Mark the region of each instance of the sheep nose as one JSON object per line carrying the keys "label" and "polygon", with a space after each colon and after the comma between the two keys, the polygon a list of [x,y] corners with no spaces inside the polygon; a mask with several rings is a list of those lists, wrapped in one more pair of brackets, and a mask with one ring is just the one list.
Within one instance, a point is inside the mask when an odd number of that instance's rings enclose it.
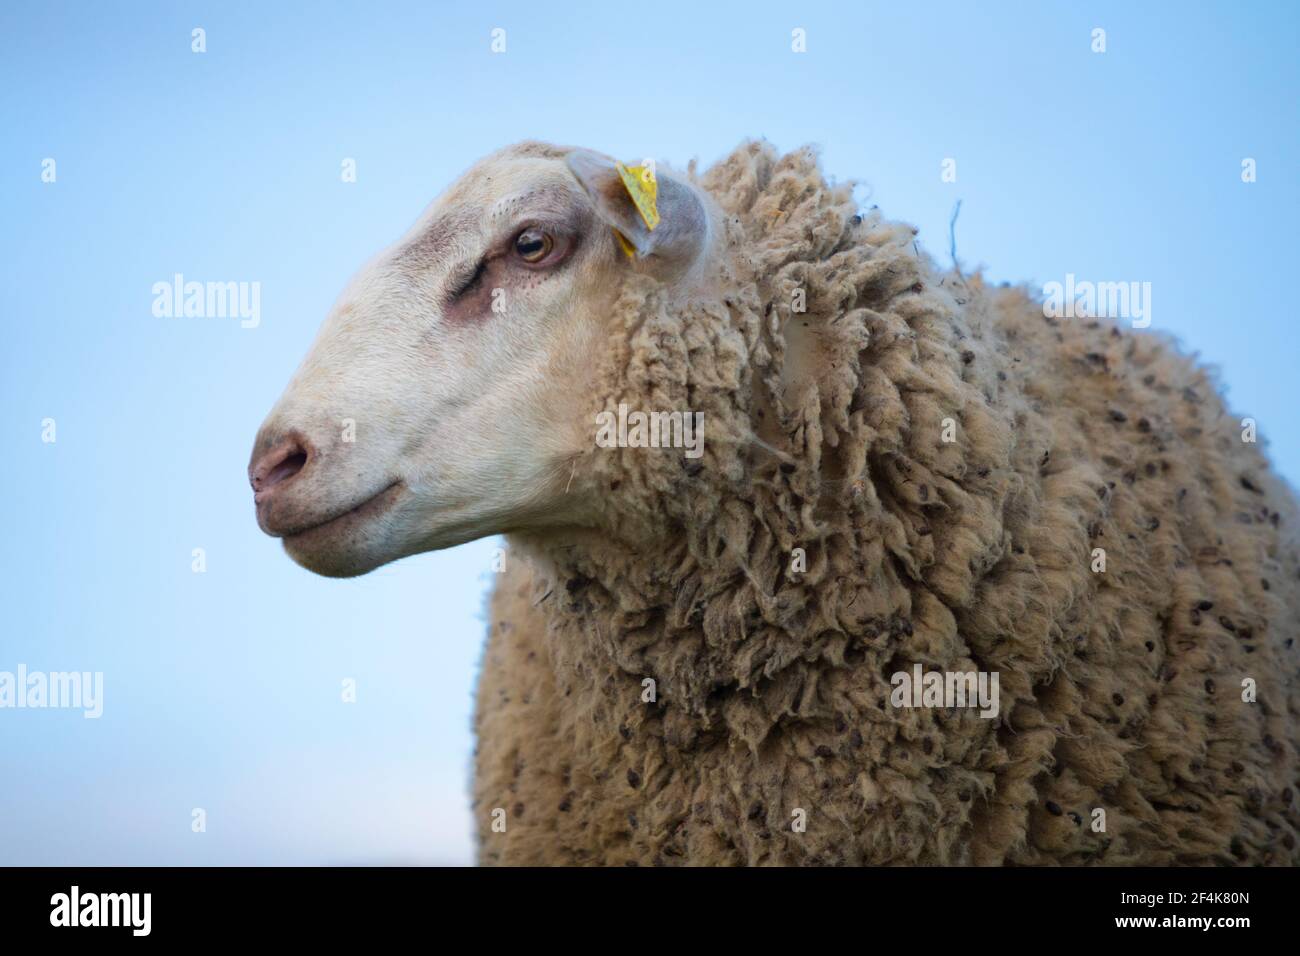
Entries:
{"label": "sheep nose", "polygon": [[308,463],[309,457],[307,445],[298,438],[292,436],[282,440],[252,462],[249,468],[249,480],[257,498],[261,498],[289,482],[302,472]]}

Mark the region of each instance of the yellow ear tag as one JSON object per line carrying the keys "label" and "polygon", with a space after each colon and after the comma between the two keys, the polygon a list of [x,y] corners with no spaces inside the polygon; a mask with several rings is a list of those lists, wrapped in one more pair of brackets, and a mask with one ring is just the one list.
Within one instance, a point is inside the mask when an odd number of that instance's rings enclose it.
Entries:
{"label": "yellow ear tag", "polygon": [[[616,163],[617,170],[627,191],[648,229],[653,232],[661,220],[657,210],[657,181],[651,168],[647,166],[626,166],[621,163]],[[623,234],[616,229],[615,234],[625,254],[630,258],[635,257],[635,249]]]}
{"label": "yellow ear tag", "polygon": [[627,257],[630,258],[635,258],[635,249],[631,244],[618,229],[613,229],[615,236],[618,241],[620,246]]}
{"label": "yellow ear tag", "polygon": [[616,167],[628,192],[637,208],[648,229],[653,231],[659,223],[660,219],[657,209],[657,181],[651,168],[647,166],[625,166],[621,163],[616,163]]}

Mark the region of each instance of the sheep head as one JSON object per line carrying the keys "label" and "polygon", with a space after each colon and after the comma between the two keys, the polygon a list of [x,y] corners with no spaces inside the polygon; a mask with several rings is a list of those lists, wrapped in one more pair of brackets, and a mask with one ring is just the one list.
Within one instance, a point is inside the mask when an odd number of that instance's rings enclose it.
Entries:
{"label": "sheep head", "polygon": [[702,272],[717,230],[709,199],[692,184],[662,171],[657,177],[660,224],[651,231],[641,219],[612,159],[586,151],[523,142],[480,161],[428,208],[407,235],[363,267],[348,285],[319,331],[316,341],[256,436],[249,468],[259,524],[302,566],[328,576],[360,575],[394,559],[498,533],[597,524],[587,483],[573,481],[576,464],[593,447],[592,379],[611,333],[609,318],[624,282],[633,277],[676,291],[688,290]]}

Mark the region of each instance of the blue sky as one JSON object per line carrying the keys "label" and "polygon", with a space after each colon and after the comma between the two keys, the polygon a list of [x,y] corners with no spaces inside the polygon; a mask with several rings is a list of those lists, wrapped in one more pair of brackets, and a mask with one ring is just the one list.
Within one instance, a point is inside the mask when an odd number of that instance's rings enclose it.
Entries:
{"label": "blue sky", "polygon": [[[414,558],[350,582],[319,579],[293,565],[257,528],[244,472],[253,436],[348,277],[478,156],[525,137],[587,146],[630,159],[717,160],[746,137],[765,136],[782,149],[819,143],[825,168],[891,216],[917,224],[923,246],[946,260],[950,212],[959,198],[958,256],[996,281],[1150,281],[1153,327],[1217,364],[1233,410],[1256,417],[1280,471],[1298,482],[1294,310],[1279,303],[1295,269],[1299,129],[1296,3],[812,3],[498,4],[12,3],[0,7],[0,248],[8,297],[0,365],[0,477],[6,532],[0,540],[0,669],[103,671],[105,714],[0,709],[0,864],[470,862],[470,714],[494,540]],[[156,318],[151,287],[179,272],[189,279],[261,283],[261,320]],[[340,702],[343,679],[357,681],[357,703]],[[207,832],[190,831],[194,807],[207,810]],[[1244,157],[1256,159],[1257,182],[1240,181]],[[193,28],[206,30],[207,53],[191,52]],[[940,181],[944,158],[957,160],[957,182]],[[793,29],[806,30],[807,53],[791,51]],[[357,182],[340,182],[344,159],[356,160]],[[490,51],[492,29],[505,29],[506,52]],[[1090,50],[1095,27],[1106,29],[1106,53]],[[207,571],[191,571],[193,548],[206,550]],[[56,160],[56,182],[41,182],[44,159]],[[56,421],[57,442],[41,441],[44,419]]]}

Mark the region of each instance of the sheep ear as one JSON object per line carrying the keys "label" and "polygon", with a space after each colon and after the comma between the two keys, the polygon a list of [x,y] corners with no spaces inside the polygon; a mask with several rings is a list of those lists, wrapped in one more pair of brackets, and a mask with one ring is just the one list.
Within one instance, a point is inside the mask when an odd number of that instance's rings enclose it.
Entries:
{"label": "sheep ear", "polygon": [[665,172],[656,174],[656,202],[658,221],[653,230],[648,226],[613,160],[590,151],[576,150],[567,156],[568,167],[593,203],[600,218],[617,233],[623,247],[633,258],[638,267],[664,278],[681,274],[693,266],[707,247],[709,232],[709,219],[704,203],[693,186]]}

